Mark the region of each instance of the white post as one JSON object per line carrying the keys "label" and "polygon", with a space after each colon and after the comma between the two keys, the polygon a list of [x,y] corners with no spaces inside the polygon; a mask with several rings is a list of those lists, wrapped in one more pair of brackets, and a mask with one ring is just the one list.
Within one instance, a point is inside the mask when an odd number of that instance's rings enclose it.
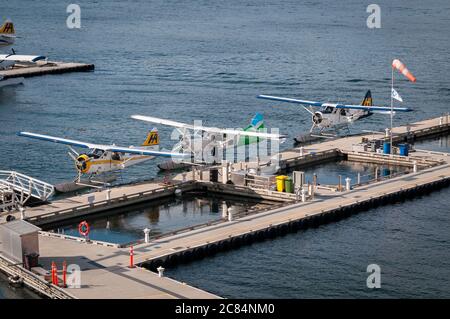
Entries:
{"label": "white post", "polygon": [[228,214],[228,208],[226,203],[225,201],[222,205],[222,218],[225,219],[227,218]]}
{"label": "white post", "polygon": [[163,275],[165,268],[164,268],[161,266],[157,268],[158,274],[159,277],[163,277]]}
{"label": "white post", "polygon": [[303,188],[301,190],[301,200],[302,202],[306,202],[306,195],[307,191]]}
{"label": "white post", "polygon": [[194,165],[192,168],[192,180],[195,181],[196,181],[196,168]]}
{"label": "white post", "polygon": [[25,218],[25,210],[23,206],[19,206],[20,216],[21,214],[21,220],[24,220]]}
{"label": "white post", "polygon": [[234,209],[231,207],[229,208],[228,209],[228,220],[229,222],[233,221],[233,213]]}
{"label": "white post", "polygon": [[360,172],[358,172],[357,179],[357,184],[360,185],[361,181],[361,176]]}
{"label": "white post", "polygon": [[106,191],[106,200],[109,201],[111,200],[111,190],[109,187]]}
{"label": "white post", "polygon": [[300,148],[300,156],[303,156],[304,152],[304,148],[302,145]]}
{"label": "white post", "polygon": [[229,166],[227,161],[226,160],[222,160],[222,183],[225,184],[226,184],[228,180],[229,170]]}
{"label": "white post", "polygon": [[346,184],[346,191],[350,191],[351,189],[351,178],[347,177],[345,180]]}
{"label": "white post", "polygon": [[187,176],[186,172],[183,172],[182,175],[182,181],[185,182],[186,182],[187,178]]}
{"label": "white post", "polygon": [[150,235],[149,237],[151,229],[147,228],[146,227],[143,231],[145,236],[145,243],[149,243],[150,241]]}
{"label": "white post", "polygon": [[439,125],[443,125],[444,119],[442,115],[439,119]]}
{"label": "white post", "polygon": [[385,130],[385,136],[386,138],[390,136],[390,130],[391,129],[387,128]]}
{"label": "white post", "polygon": [[413,172],[416,173],[417,171],[417,161],[413,161]]}

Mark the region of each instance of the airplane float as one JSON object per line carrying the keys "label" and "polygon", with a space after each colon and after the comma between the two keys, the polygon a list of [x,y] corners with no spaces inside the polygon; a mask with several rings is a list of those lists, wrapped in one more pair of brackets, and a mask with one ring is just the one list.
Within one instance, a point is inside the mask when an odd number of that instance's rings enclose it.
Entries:
{"label": "airplane float", "polygon": [[[79,182],[83,174],[93,177],[95,175],[108,172],[112,172],[125,169],[127,167],[147,161],[156,157],[184,158],[187,155],[179,153],[159,150],[159,137],[157,129],[153,129],[148,134],[146,139],[142,145],[138,147],[132,146],[126,147],[122,147],[114,145],[106,145],[90,143],[46,135],[27,132],[20,132],[16,135],[56,143],[64,144],[69,146],[69,155],[74,161],[76,169],[78,173],[77,180]],[[79,153],[71,147],[76,147],[89,149],[89,152]]]}
{"label": "airplane float", "polygon": [[263,115],[257,113],[246,128],[242,130],[224,129],[199,125],[192,125],[154,117],[139,115],[132,115],[131,118],[151,123],[160,124],[175,127],[179,133],[179,141],[173,149],[181,153],[191,153],[191,163],[180,161],[175,163],[171,161],[157,165],[162,170],[167,170],[185,167],[188,165],[199,165],[220,163],[223,158],[223,150],[228,148],[241,147],[260,142],[264,139],[279,140],[284,140],[285,136],[279,134],[269,133],[265,132]]}
{"label": "airplane float", "polygon": [[[334,130],[338,134],[340,129],[346,128],[348,130],[348,125],[358,120],[372,115],[376,113],[381,114],[391,114],[391,107],[375,106],[372,103],[371,91],[369,89],[360,105],[356,105],[335,103],[326,103],[315,101],[303,100],[265,95],[260,95],[256,98],[299,104],[312,115],[312,126],[310,130],[311,135],[317,130],[321,137],[325,130]],[[407,112],[412,111],[412,109],[405,107],[393,107],[392,112]]]}

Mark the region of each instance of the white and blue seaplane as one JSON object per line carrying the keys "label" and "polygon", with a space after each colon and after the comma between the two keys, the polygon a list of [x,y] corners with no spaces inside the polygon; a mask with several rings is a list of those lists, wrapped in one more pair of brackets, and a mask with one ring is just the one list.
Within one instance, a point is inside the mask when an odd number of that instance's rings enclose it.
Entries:
{"label": "white and blue seaplane", "polygon": [[[374,114],[384,114],[391,115],[391,112],[408,112],[413,110],[407,107],[373,106],[371,91],[369,90],[366,94],[360,105],[321,102],[265,95],[259,95],[257,98],[275,101],[292,103],[301,105],[307,112],[311,114],[312,122],[312,126],[310,130],[310,135],[317,137],[326,137],[330,135],[323,134],[327,131],[333,131],[338,136],[341,129],[345,129],[349,132],[349,124],[351,124],[358,120],[365,118]],[[296,141],[303,142],[299,140],[296,137]]]}

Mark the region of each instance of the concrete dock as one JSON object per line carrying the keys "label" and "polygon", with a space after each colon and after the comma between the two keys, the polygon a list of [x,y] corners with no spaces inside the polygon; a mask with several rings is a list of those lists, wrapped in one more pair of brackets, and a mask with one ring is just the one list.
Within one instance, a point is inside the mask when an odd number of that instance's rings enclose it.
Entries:
{"label": "concrete dock", "polygon": [[28,65],[22,65],[19,63],[15,65],[12,69],[4,70],[0,71],[0,75],[1,75],[6,79],[10,78],[23,77],[29,77],[45,75],[50,74],[59,74],[73,72],[80,72],[93,71],[95,68],[93,64],[78,63],[66,62],[57,62],[47,61],[44,63],[38,63],[32,66]]}
{"label": "concrete dock", "polygon": [[[287,170],[302,167],[341,157],[351,160],[400,165],[415,168],[403,174],[377,179],[365,184],[352,184],[350,189],[342,191],[317,190],[316,195],[303,202],[295,195],[206,181],[196,178],[193,173],[176,176],[166,185],[156,181],[121,186],[106,190],[59,200],[46,205],[25,209],[25,220],[40,225],[124,207],[140,202],[150,201],[166,196],[173,196],[177,191],[182,192],[201,189],[212,192],[272,200],[278,202],[268,209],[251,211],[247,213],[205,224],[200,227],[191,227],[152,239],[147,243],[137,243],[134,247],[134,259],[136,264],[154,271],[161,266],[167,268],[179,263],[189,262],[219,252],[313,226],[338,220],[361,211],[424,194],[450,185],[450,153],[416,150],[406,157],[394,155],[354,151],[352,145],[360,143],[362,139],[382,139],[384,134],[371,133],[364,135],[344,137],[285,151],[280,153],[280,169]],[[216,296],[156,274],[143,268],[128,268],[129,248],[101,243],[87,243],[82,240],[75,240],[55,234],[41,233],[39,239],[41,250],[40,262],[48,269],[53,260],[61,265],[62,261],[81,265],[83,286],[79,289],[64,289],[76,298],[215,298]],[[396,142],[410,141],[450,132],[449,118],[447,116],[422,121],[394,129]],[[5,222],[6,214],[2,214],[0,222]],[[12,216],[20,219],[20,213],[16,212]]]}

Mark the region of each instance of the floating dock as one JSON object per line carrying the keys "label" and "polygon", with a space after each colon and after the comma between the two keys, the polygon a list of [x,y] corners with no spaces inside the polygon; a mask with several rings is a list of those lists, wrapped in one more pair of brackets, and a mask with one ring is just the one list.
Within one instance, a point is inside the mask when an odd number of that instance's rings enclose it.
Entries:
{"label": "floating dock", "polygon": [[[353,150],[352,145],[360,143],[362,139],[371,140],[384,138],[383,134],[372,133],[361,136],[352,136],[330,140],[300,148],[290,149],[279,154],[281,170],[289,170],[343,157],[354,160],[377,163],[386,163],[411,167],[412,171],[387,178],[378,178],[366,184],[353,183],[350,189],[337,191],[317,190],[316,194],[302,202],[297,195],[207,181],[197,176],[197,172],[184,173],[173,178],[168,185],[155,181],[123,186],[55,201],[49,204],[25,209],[23,218],[34,224],[42,225],[106,211],[189,191],[197,190],[272,200],[278,202],[269,208],[253,210],[235,217],[231,214],[219,220],[197,226],[190,227],[154,238],[147,243],[139,242],[134,245],[134,263],[140,267],[128,268],[129,248],[107,243],[89,242],[67,236],[43,232],[39,236],[41,264],[48,270],[52,261],[60,263],[64,260],[81,265],[83,286],[79,289],[62,289],[77,298],[218,298],[212,294],[158,275],[152,271],[212,255],[218,252],[278,236],[301,229],[335,221],[361,211],[414,197],[450,185],[450,153],[416,150],[407,157]],[[410,141],[450,132],[449,117],[445,116],[418,122],[394,129],[396,142]],[[20,219],[19,211],[8,214]],[[0,217],[0,223],[5,222],[6,213]],[[239,163],[232,166],[236,168],[244,164]]]}
{"label": "floating dock", "polygon": [[12,69],[0,71],[0,75],[4,76],[4,79],[21,77],[27,77],[40,76],[50,74],[59,74],[73,72],[80,72],[93,71],[95,68],[94,64],[77,63],[67,62],[56,62],[48,61],[44,63],[37,63],[34,65],[22,65],[19,63],[15,65]]}

